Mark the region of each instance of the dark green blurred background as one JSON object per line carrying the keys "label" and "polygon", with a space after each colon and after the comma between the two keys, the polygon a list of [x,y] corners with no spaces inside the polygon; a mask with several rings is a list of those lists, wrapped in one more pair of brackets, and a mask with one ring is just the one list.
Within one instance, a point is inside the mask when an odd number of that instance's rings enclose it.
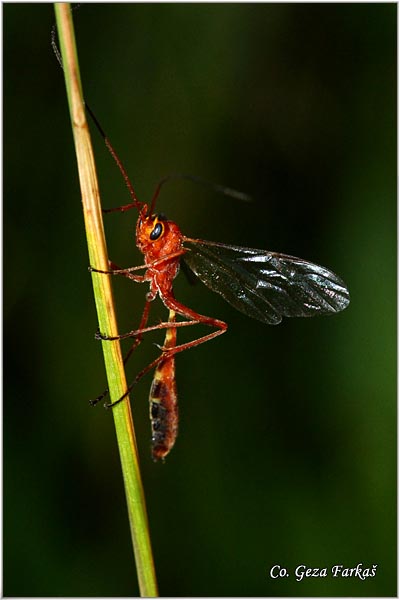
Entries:
{"label": "dark green blurred background", "polygon": [[[133,408],[160,591],[163,596],[384,596],[396,594],[396,8],[395,4],[104,5],[85,5],[74,15],[84,92],[126,165],[141,200],[149,200],[158,180],[170,172],[192,173],[252,194],[255,203],[243,204],[187,182],[172,182],[163,192],[158,207],[179,223],[186,235],[290,253],[330,267],[347,281],[352,299],[349,309],[335,317],[286,321],[276,328],[246,318],[200,284],[191,288],[182,275],[176,283],[176,294],[187,306],[229,322],[227,335],[177,357],[177,375],[181,409],[180,436],[165,465],[151,462],[147,395],[152,377],[145,378],[136,389]],[[79,187],[63,78],[50,47],[50,30],[54,19],[52,5],[5,4],[4,14],[4,376],[4,594],[8,596],[121,596],[138,594],[112,414],[87,403],[106,386],[101,349],[93,334],[97,327],[81,209]],[[111,259],[125,267],[142,263],[133,241],[135,213],[108,215],[106,228]],[[130,202],[122,178],[98,135],[92,130],[104,207]],[[120,331],[137,325],[146,289],[122,278],[114,280]],[[375,579],[331,578],[295,581],[293,567],[353,567],[378,565]],[[163,334],[149,335],[128,368],[128,379],[155,356]],[[290,570],[289,578],[271,579],[269,571],[276,563]],[[167,314],[158,301],[153,321]]]}

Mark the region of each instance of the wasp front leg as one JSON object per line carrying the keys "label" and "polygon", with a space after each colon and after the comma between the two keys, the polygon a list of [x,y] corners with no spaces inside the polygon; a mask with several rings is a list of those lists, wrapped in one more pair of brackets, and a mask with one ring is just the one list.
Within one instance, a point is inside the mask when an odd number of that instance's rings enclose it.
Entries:
{"label": "wasp front leg", "polygon": [[121,275],[126,277],[138,283],[143,283],[145,280],[145,276],[141,275],[135,275],[131,272],[139,270],[147,269],[147,265],[141,265],[123,269],[121,268],[113,262],[109,261],[110,270],[101,270],[91,266],[88,267],[88,271],[102,274]]}

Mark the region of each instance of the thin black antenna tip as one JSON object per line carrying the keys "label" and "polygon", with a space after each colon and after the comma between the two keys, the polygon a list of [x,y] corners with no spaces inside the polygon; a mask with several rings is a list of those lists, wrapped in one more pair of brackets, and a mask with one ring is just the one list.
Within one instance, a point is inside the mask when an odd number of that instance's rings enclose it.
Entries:
{"label": "thin black antenna tip", "polygon": [[154,207],[162,186],[167,182],[173,179],[183,179],[191,181],[195,183],[204,185],[210,188],[214,191],[233,198],[237,200],[249,203],[253,201],[253,198],[247,194],[222,185],[211,182],[201,177],[182,173],[171,173],[159,181],[157,185],[155,193],[154,193],[151,205],[151,211],[153,211]]}

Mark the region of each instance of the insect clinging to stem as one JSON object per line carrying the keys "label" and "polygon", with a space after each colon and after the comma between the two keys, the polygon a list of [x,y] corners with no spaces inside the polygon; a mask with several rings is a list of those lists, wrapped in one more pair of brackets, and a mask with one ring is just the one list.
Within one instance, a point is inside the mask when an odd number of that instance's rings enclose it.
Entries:
{"label": "insect clinging to stem", "polygon": [[[149,206],[139,201],[125,168],[89,106],[85,103],[88,111],[121,173],[131,197],[131,203],[111,209],[103,209],[104,213],[134,209],[138,211],[136,227],[136,244],[144,257],[144,265],[121,269],[110,260],[110,270],[103,271],[91,266],[89,270],[104,274],[121,275],[140,283],[146,282],[150,285],[139,327],[122,335],[111,337],[98,332],[95,337],[102,340],[135,339],[124,359],[124,365],[141,342],[145,332],[166,329],[164,345],[160,348],[161,354],[138,374],[124,395],[112,404],[104,404],[107,408],[116,405],[128,395],[137,381],[150,370],[155,369],[150,392],[150,416],[152,427],[152,455],[155,460],[164,459],[175,444],[178,426],[178,411],[175,372],[175,355],[224,334],[228,326],[221,320],[200,314],[182,304],[174,297],[173,284],[182,263],[209,288],[222,296],[227,302],[248,316],[267,324],[279,324],[283,317],[304,317],[333,314],[344,310],[350,302],[348,289],[342,280],[330,270],[302,259],[279,253],[195,239],[183,235],[176,223],[155,212],[155,206],[162,185],[173,176],[166,177],[158,185]],[[177,344],[177,328],[203,324],[213,328],[212,332],[185,343]],[[169,312],[168,321],[147,326],[151,303],[158,295]],[[56,31],[53,25],[51,39],[52,48],[62,69],[62,59],[55,40]],[[231,196],[245,198],[243,194],[211,183],[214,189]],[[95,405],[108,394],[107,390],[90,403]],[[198,178],[186,175],[180,177],[211,184]],[[185,319],[177,322],[176,315]],[[136,274],[139,270],[145,271],[143,275]]]}
{"label": "insect clinging to stem", "polygon": [[[166,328],[166,338],[160,356],[138,374],[126,393],[116,402],[105,406],[113,406],[127,396],[136,382],[154,367],[155,371],[150,393],[150,415],[152,426],[152,453],[155,460],[164,459],[172,448],[177,437],[178,413],[175,374],[175,355],[215,338],[227,331],[227,324],[221,320],[200,314],[182,304],[174,295],[173,283],[182,262],[208,287],[222,296],[227,302],[248,316],[267,324],[279,324],[283,317],[308,317],[316,315],[330,315],[344,310],[350,302],[348,288],[338,276],[326,268],[299,258],[279,253],[190,238],[183,234],[176,223],[155,212],[155,205],[162,185],[168,178],[160,182],[149,206],[139,201],[125,169],[111,144],[90,108],[85,106],[101,134],[125,181],[132,199],[132,203],[103,211],[108,212],[136,209],[139,213],[136,225],[136,244],[144,257],[144,265],[121,269],[111,262],[109,271],[101,271],[91,266],[90,270],[106,274],[122,275],[140,283],[148,282],[150,288],[146,296],[145,308],[138,328],[121,335],[113,337],[98,332],[95,338],[103,340],[134,338],[134,344],[125,358],[125,363],[147,332]],[[203,324],[211,327],[214,331],[188,342],[177,345],[177,328]],[[147,325],[151,303],[158,295],[169,312],[169,320],[152,326]],[[91,403],[96,403],[106,395],[107,391]],[[184,318],[180,321],[176,320],[177,315]],[[145,270],[143,275],[136,274],[141,270]]]}

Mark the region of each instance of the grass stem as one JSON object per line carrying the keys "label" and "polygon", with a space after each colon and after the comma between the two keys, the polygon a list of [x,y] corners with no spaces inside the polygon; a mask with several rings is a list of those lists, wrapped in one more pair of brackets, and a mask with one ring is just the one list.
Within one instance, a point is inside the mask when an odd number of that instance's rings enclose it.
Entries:
{"label": "grass stem", "polygon": [[[59,37],[77,160],[90,265],[101,270],[108,270],[108,257],[103,226],[101,206],[92,147],[85,112],[71,11],[69,3],[55,3],[55,10]],[[112,412],[114,419],[127,501],[129,520],[141,596],[154,597],[158,596],[144,496],[129,398],[116,405]],[[100,330],[111,336],[118,335],[110,276],[92,272],[93,286]],[[102,341],[111,402],[116,401],[127,390],[120,345],[118,341]]]}

